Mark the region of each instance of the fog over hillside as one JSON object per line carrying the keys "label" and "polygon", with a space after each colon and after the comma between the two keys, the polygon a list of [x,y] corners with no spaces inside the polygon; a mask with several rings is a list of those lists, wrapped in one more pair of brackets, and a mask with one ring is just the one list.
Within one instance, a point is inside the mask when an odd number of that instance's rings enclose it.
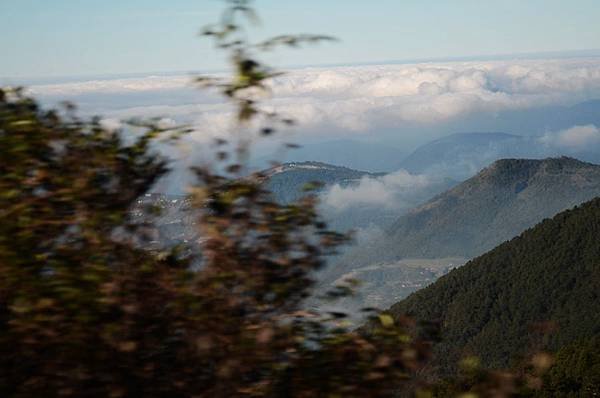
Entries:
{"label": "fog over hillside", "polygon": [[467,259],[480,255],[549,217],[600,195],[600,166],[565,157],[540,160],[514,159],[499,160],[482,170],[474,177],[434,197],[425,203],[410,210],[398,211],[398,217],[389,228],[361,229],[356,245],[348,249],[332,261],[334,265],[320,274],[324,289],[345,279],[357,277],[364,282],[357,298],[344,300],[340,305],[346,309],[357,310],[363,306],[377,305],[381,306],[390,305],[394,298],[399,299],[431,283],[450,269],[462,265]]}

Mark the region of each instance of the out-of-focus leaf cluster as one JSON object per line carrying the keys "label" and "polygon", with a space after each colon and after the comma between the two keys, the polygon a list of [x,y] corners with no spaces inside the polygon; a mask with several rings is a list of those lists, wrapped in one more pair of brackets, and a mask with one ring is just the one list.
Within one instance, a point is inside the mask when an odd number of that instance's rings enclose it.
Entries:
{"label": "out-of-focus leaf cluster", "polygon": [[[20,90],[0,90],[0,397],[385,397],[421,387],[421,395],[429,392],[418,376],[429,355],[430,343],[413,338],[411,321],[373,312],[368,332],[352,330],[343,313],[308,311],[302,302],[312,291],[315,273],[348,237],[329,230],[316,211],[314,195],[288,205],[277,204],[265,187],[265,175],[240,175],[244,164],[235,162],[219,169],[197,168],[198,183],[189,194],[197,212],[201,266],[195,267],[175,249],[162,252],[145,250],[150,225],[134,222],[131,210],[167,170],[166,160],[153,151],[153,142],[169,133],[154,121],[134,123],[137,138],[130,145],[122,139],[123,132],[105,129],[98,119],[78,119],[72,106],[62,111],[45,110]],[[247,0],[231,0],[221,22],[204,32],[230,53],[236,74],[230,82],[201,77],[199,81],[218,88],[238,107],[237,121],[241,127],[262,113],[273,121],[292,125],[292,121],[258,109],[256,92],[267,90],[266,81],[277,74],[253,58],[253,51],[322,40],[321,36],[281,36],[257,45],[248,44],[237,20],[240,15],[252,21],[258,20]],[[217,159],[228,162],[232,157],[226,150],[218,149]],[[344,288],[331,293],[331,298],[345,295],[351,290]],[[262,127],[262,135],[270,135],[276,127]]]}
{"label": "out-of-focus leaf cluster", "polygon": [[480,398],[530,397],[537,396],[543,385],[542,379],[544,375],[553,364],[553,356],[540,350],[514,369],[510,370],[490,370],[482,367],[477,357],[464,357],[459,364],[460,370],[458,374],[452,378],[447,378],[444,382],[439,382],[431,388],[432,395],[436,397],[449,397]]}
{"label": "out-of-focus leaf cluster", "polygon": [[166,171],[166,161],[152,151],[152,144],[165,130],[148,123],[131,144],[124,143],[119,132],[105,129],[98,119],[86,120],[76,118],[73,106],[67,106],[63,111],[45,110],[34,100],[17,89],[0,91],[0,276],[0,396],[60,396],[64,395],[117,396],[131,391],[145,378],[162,377],[160,370],[174,361],[181,339],[173,325],[179,316],[173,306],[162,307],[177,297],[175,286],[188,269],[187,261],[176,258],[175,253],[151,253],[143,249],[147,236],[147,226],[133,222],[130,208]]}
{"label": "out-of-focus leaf cluster", "polygon": [[[213,39],[217,48],[227,51],[233,71],[232,79],[225,79],[206,76],[197,76],[196,81],[200,87],[215,88],[237,107],[236,120],[238,129],[251,127],[251,122],[258,123],[268,123],[268,127],[259,127],[259,131],[262,136],[268,136],[274,133],[278,126],[289,126],[294,124],[294,120],[281,115],[275,111],[265,109],[260,106],[260,101],[270,94],[268,81],[282,74],[258,60],[257,53],[268,51],[281,47],[289,47],[296,48],[303,44],[311,44],[335,40],[332,36],[305,34],[277,36],[257,43],[249,41],[246,25],[258,25],[260,21],[255,11],[251,6],[252,0],[227,0],[228,6],[223,13],[219,23],[205,27],[200,34]],[[243,160],[247,153],[250,142],[249,135],[238,137],[237,148],[239,159]]]}
{"label": "out-of-focus leaf cluster", "polygon": [[46,111],[19,91],[0,91],[0,154],[4,160],[0,166],[1,213],[0,248],[0,394],[7,397],[20,396],[149,396],[383,396],[396,390],[427,357],[427,345],[412,340],[405,327],[382,315],[375,332],[367,336],[351,332],[343,314],[307,312],[300,306],[313,284],[312,275],[347,237],[328,230],[315,211],[315,198],[310,196],[297,203],[283,206],[273,202],[261,176],[231,178],[198,168],[200,183],[191,196],[199,211],[202,258],[201,270],[193,270],[189,261],[172,252],[158,253],[143,249],[147,225],[138,225],[131,220],[131,209],[166,170],[165,161],[150,148],[157,132],[150,128],[131,144],[124,144],[119,132],[105,130],[97,120],[80,120],[71,112]]}

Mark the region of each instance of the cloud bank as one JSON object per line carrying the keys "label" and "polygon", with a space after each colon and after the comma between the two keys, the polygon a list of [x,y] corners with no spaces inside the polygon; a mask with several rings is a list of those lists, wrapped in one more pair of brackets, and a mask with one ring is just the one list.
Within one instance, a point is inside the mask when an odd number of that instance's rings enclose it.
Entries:
{"label": "cloud bank", "polygon": [[37,85],[30,88],[31,92],[36,95],[51,96],[75,96],[89,94],[123,94],[145,92],[151,93],[152,92],[183,89],[190,86],[191,77],[181,75],[171,76],[161,76],[154,75],[150,76],[108,79],[98,79],[60,83],[54,83]]}
{"label": "cloud bank", "polygon": [[[600,58],[582,58],[578,59],[434,63],[298,69],[271,81],[275,97],[267,102],[269,107],[296,118],[306,132],[340,131],[358,133],[367,133],[380,129],[392,129],[407,123],[431,125],[479,112],[497,112],[568,103],[592,98],[600,93]],[[119,109],[108,109],[110,118],[120,117],[167,116],[195,123],[206,133],[223,132],[228,128],[227,121],[232,111],[213,94],[192,94],[191,76],[151,76],[146,77],[31,86],[32,93],[48,98],[73,99],[101,96],[106,104],[119,97],[129,98],[129,103],[120,102]],[[102,113],[102,102],[95,104]]]}
{"label": "cloud bank", "polygon": [[584,151],[600,151],[600,129],[594,125],[586,125],[584,126],[577,126],[561,131],[548,133],[540,138],[540,142],[550,148],[555,149],[573,152]]}
{"label": "cloud bank", "polygon": [[327,190],[321,197],[322,204],[328,209],[336,211],[343,211],[355,207],[374,207],[390,209],[398,209],[404,207],[408,204],[413,204],[418,197],[422,196],[425,190],[433,185],[436,181],[431,177],[424,175],[412,175],[404,170],[400,170],[380,177],[364,177],[356,184],[348,186],[342,186],[337,184]]}

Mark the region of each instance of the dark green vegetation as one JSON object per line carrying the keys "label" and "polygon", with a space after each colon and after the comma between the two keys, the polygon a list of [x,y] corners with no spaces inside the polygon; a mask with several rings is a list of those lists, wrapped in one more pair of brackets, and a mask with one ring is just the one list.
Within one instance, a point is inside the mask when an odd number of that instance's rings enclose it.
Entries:
{"label": "dark green vegetation", "polygon": [[600,195],[600,166],[582,162],[571,158],[557,158],[542,160],[525,160],[511,159],[498,161],[458,186],[438,196],[399,219],[391,228],[385,242],[375,249],[372,260],[387,261],[403,258],[428,258],[461,257],[470,258],[480,255],[529,228],[546,218]]}
{"label": "dark green vegetation", "polygon": [[[531,398],[548,398],[563,397],[567,398],[596,397],[600,395],[600,336],[596,336],[589,339],[579,340],[562,348],[553,356],[542,353],[533,356],[531,362],[525,364],[524,368],[542,367],[546,369],[542,377],[536,380],[538,388],[525,388],[518,392],[508,391],[505,395],[516,395]],[[462,361],[460,376],[437,383],[433,390],[433,396],[437,398],[453,397],[460,396],[462,391],[468,390],[478,393],[482,396],[487,396],[486,392],[481,390],[481,386],[486,384],[491,376],[501,377],[508,377],[503,371],[493,372],[482,370],[477,359],[471,357]]]}
{"label": "dark green vegetation", "polygon": [[[438,371],[442,374],[450,373],[463,355],[477,355],[485,366],[506,367],[541,343],[549,350],[555,351],[582,340],[585,342],[572,349],[567,347],[561,352],[557,366],[549,376],[555,385],[562,379],[560,372],[585,384],[582,380],[591,380],[586,365],[578,365],[583,371],[573,376],[566,370],[579,360],[577,350],[592,351],[584,340],[600,337],[600,222],[600,197],[543,222],[514,239],[446,275],[433,284],[391,307],[390,311],[396,318],[406,313],[420,321],[440,321],[442,341],[434,347]],[[535,329],[553,329],[544,339],[536,334]]]}
{"label": "dark green vegetation", "polygon": [[559,350],[555,357],[555,363],[544,377],[544,385],[542,390],[536,396],[549,398],[554,397],[589,397],[600,396],[600,336],[597,335],[589,340],[580,340],[565,347]]}

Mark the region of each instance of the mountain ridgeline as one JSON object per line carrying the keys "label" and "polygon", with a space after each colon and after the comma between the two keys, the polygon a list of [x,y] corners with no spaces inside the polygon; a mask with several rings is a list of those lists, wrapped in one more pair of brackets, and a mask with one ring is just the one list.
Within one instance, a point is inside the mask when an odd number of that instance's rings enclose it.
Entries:
{"label": "mountain ridgeline", "polygon": [[407,155],[403,149],[389,143],[380,143],[347,139],[337,139],[339,140],[311,143],[303,143],[301,147],[283,154],[275,153],[259,158],[255,163],[258,168],[268,168],[272,159],[278,159],[284,163],[301,163],[310,161],[348,167],[352,169],[382,172],[391,172],[399,169],[401,160]]}
{"label": "mountain ridgeline", "polygon": [[537,324],[549,322],[557,329],[547,337],[547,349],[555,351],[578,341],[584,341],[600,334],[600,226],[600,197],[578,207],[561,213],[550,220],[546,220],[519,236],[444,276],[428,287],[415,293],[391,307],[390,312],[396,317],[407,314],[418,321],[435,320],[440,322],[442,339],[435,347],[439,375],[451,372],[461,356],[478,355],[485,366],[502,367],[510,365],[512,360],[528,352],[535,340],[532,328]]}
{"label": "mountain ridgeline", "polygon": [[471,176],[484,167],[497,159],[511,157],[520,157],[529,153],[521,144],[523,137],[504,133],[457,133],[433,141],[419,147],[401,162],[401,168],[414,174],[429,173],[442,173],[463,179]]}
{"label": "mountain ridgeline", "polygon": [[295,201],[307,193],[304,191],[305,185],[317,182],[323,185],[323,187],[338,184],[342,186],[346,186],[358,181],[363,177],[368,176],[375,177],[381,175],[351,169],[346,167],[336,166],[319,162],[307,161],[301,162],[285,163],[271,168],[265,171],[264,174],[267,181],[267,186],[277,201],[281,203],[289,203]]}
{"label": "mountain ridgeline", "polygon": [[509,159],[497,161],[469,180],[441,194],[397,220],[390,230],[388,236],[378,249],[378,253],[385,253],[383,259],[388,261],[403,258],[429,258],[460,257],[471,258],[484,253],[544,219],[600,195],[600,166],[564,157],[539,160]]}
{"label": "mountain ridgeline", "polygon": [[[589,145],[585,147],[571,147],[566,149],[554,146],[549,135],[518,135],[495,132],[471,132],[452,134],[430,142],[419,147],[411,154],[402,160],[399,167],[408,171],[413,174],[432,174],[449,177],[458,180],[464,180],[473,176],[480,170],[496,160],[513,158],[524,159],[542,159],[567,155],[587,162],[600,163],[600,146],[594,145]],[[585,110],[583,104],[580,109]],[[572,127],[578,124],[574,124],[567,127]]]}

